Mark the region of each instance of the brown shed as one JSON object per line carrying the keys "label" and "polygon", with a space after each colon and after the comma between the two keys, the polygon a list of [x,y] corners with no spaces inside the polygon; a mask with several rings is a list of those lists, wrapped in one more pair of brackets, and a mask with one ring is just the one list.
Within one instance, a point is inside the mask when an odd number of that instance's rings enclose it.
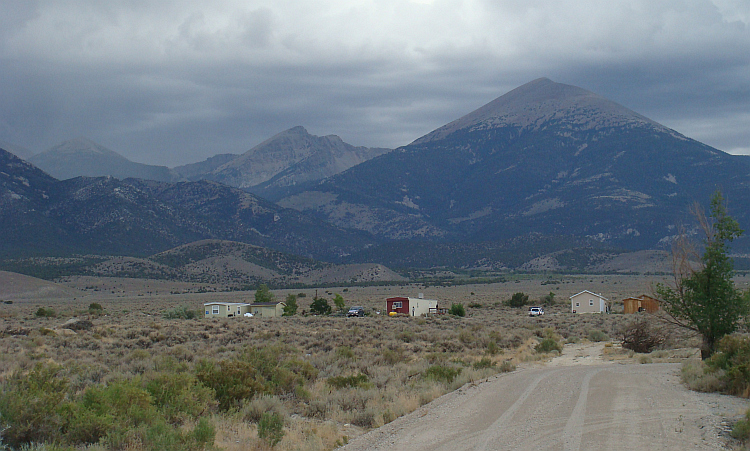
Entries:
{"label": "brown shed", "polygon": [[626,314],[641,312],[656,313],[659,309],[659,301],[647,295],[642,295],[633,299],[634,297],[623,299],[624,311],[622,311]]}

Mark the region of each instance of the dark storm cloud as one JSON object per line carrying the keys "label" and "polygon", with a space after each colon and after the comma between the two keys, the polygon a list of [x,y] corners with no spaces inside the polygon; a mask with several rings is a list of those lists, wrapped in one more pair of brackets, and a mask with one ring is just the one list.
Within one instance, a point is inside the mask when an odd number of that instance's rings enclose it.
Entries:
{"label": "dark storm cloud", "polygon": [[132,1],[3,2],[0,6],[0,139],[40,151],[71,137],[85,135],[137,161],[175,166],[225,152],[239,153],[289,127],[303,124],[312,134],[337,134],[354,145],[397,147],[407,143],[522,84],[542,76],[592,90],[694,138],[728,151],[750,153],[750,6],[743,0],[696,0],[605,2],[586,1],[506,2],[482,1],[328,1],[320,2],[267,1]]}

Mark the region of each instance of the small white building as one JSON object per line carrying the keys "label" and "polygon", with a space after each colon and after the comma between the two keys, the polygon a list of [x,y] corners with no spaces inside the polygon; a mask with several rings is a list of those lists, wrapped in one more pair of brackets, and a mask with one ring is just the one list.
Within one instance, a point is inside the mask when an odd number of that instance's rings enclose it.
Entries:
{"label": "small white building", "polygon": [[573,313],[608,313],[609,311],[608,299],[599,294],[594,293],[587,290],[585,290],[570,297],[571,303],[571,308]]}
{"label": "small white building", "polygon": [[421,296],[417,298],[407,297],[394,297],[386,299],[386,311],[389,313],[394,312],[411,316],[425,316],[429,314],[438,312],[438,300],[433,300],[425,299]]}

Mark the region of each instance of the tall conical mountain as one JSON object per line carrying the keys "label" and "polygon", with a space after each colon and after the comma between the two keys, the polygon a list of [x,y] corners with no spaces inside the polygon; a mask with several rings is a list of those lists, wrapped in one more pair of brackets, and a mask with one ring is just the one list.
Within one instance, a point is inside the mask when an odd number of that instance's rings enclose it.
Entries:
{"label": "tall conical mountain", "polygon": [[386,152],[391,149],[356,147],[342,141],[340,137],[332,135],[322,137],[309,134],[305,128],[297,126],[276,135],[256,146],[237,158],[232,159],[211,172],[198,177],[220,182],[232,186],[243,188],[252,188],[249,190],[273,198],[275,193],[282,192],[289,188],[314,182],[338,173]]}
{"label": "tall conical mountain", "polygon": [[530,233],[575,236],[631,248],[650,248],[668,242],[681,225],[692,223],[688,207],[696,201],[706,204],[715,189],[723,189],[731,211],[743,225],[750,219],[750,168],[732,156],[684,136],[618,104],[583,89],[542,78],[529,83],[391,153],[359,165],[332,178],[312,190],[282,199],[279,204],[320,215],[339,225],[366,230],[388,239],[419,238],[479,241],[508,239]]}
{"label": "tall conical mountain", "polygon": [[110,176],[120,179],[132,177],[160,181],[171,181],[177,178],[167,167],[150,165],[133,162],[119,154],[96,143],[84,137],[79,137],[59,144],[46,151],[32,157],[28,160],[54,177],[62,180],[80,176],[94,177],[103,176]]}

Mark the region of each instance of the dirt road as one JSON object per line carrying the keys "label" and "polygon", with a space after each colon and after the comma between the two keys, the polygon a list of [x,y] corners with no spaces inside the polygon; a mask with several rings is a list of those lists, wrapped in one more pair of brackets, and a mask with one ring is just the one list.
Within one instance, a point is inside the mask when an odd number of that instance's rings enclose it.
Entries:
{"label": "dirt road", "polygon": [[719,436],[729,418],[741,415],[748,406],[748,401],[732,397],[691,392],[681,385],[679,377],[680,364],[616,364],[603,362],[597,353],[567,348],[562,357],[543,367],[519,369],[474,386],[467,386],[383,427],[357,438],[344,448],[348,451],[363,450],[394,450],[405,451],[428,450],[644,450],[649,449],[674,450],[722,449],[724,440]]}

